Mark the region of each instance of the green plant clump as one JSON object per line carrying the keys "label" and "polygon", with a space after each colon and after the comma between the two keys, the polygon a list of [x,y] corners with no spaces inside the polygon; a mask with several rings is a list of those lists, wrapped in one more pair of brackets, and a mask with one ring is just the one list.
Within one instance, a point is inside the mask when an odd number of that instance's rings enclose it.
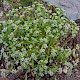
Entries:
{"label": "green plant clump", "polygon": [[[63,16],[63,12],[61,8],[55,8],[56,13],[52,13],[52,10],[47,10],[43,5],[43,4],[36,2],[34,2],[31,6],[25,7],[21,7],[14,9],[10,10],[7,14],[6,12],[7,20],[8,21],[4,21],[0,22],[0,43],[2,46],[0,53],[0,60],[1,58],[2,54],[5,61],[5,63],[7,66],[9,65],[11,71],[17,71],[21,69],[26,69],[28,74],[28,72],[32,72],[37,75],[34,77],[41,77],[47,74],[51,76],[56,72],[60,72],[61,68],[62,70],[62,65],[68,65],[64,63],[67,63],[73,66],[73,62],[69,62],[68,60],[69,60],[71,55],[75,54],[75,56],[76,58],[75,49],[71,49],[73,50],[69,49],[71,48],[65,49],[62,47],[58,46],[59,44],[59,40],[57,40],[61,37],[65,37],[69,32],[72,33],[72,37],[74,38],[77,33],[79,29],[74,22],[73,22],[69,20]],[[15,65],[17,65],[17,68],[15,68]],[[72,66],[68,66],[71,67],[72,69]]]}
{"label": "green plant clump", "polygon": [[32,4],[32,2],[36,1],[40,1],[38,0],[6,0],[15,8],[21,6],[27,6]]}

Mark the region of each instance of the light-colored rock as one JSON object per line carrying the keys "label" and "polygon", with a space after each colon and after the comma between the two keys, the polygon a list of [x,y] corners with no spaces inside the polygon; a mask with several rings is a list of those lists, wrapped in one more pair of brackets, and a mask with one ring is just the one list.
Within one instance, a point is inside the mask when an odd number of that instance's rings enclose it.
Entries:
{"label": "light-colored rock", "polygon": [[67,74],[68,72],[68,67],[66,65],[63,70],[63,73]]}
{"label": "light-colored rock", "polygon": [[64,9],[68,18],[73,20],[80,19],[80,0],[44,0],[42,1],[50,2],[50,3],[60,7]]}

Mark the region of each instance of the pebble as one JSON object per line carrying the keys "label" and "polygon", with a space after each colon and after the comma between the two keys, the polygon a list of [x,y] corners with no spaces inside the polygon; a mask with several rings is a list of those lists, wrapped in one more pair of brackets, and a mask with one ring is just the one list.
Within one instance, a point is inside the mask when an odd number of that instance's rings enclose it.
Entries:
{"label": "pebble", "polygon": [[63,73],[67,74],[68,72],[68,67],[66,65],[63,70]]}

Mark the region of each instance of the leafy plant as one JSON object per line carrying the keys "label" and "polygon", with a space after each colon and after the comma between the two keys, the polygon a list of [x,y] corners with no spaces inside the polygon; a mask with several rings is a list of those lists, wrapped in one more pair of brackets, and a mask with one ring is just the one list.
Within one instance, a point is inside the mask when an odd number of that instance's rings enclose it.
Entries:
{"label": "leafy plant", "polygon": [[[76,34],[79,29],[74,22],[73,22],[69,20],[63,16],[63,12],[61,8],[59,8],[55,7],[55,9],[56,13],[52,13],[52,10],[47,10],[43,5],[43,4],[36,2],[34,2],[31,6],[25,7],[21,7],[14,9],[10,10],[7,14],[6,12],[7,20],[7,21],[0,22],[0,26],[2,27],[0,30],[0,44],[2,44],[3,45],[0,53],[0,56],[4,55],[6,65],[9,66],[11,71],[15,70],[17,71],[20,69],[26,69],[28,73],[29,72],[34,72],[32,73],[36,74],[36,79],[45,75],[45,74],[49,74],[52,77],[55,72],[59,72],[59,68],[60,70],[64,64],[64,63],[68,63],[68,60],[71,59],[71,55],[75,54],[74,53],[74,51],[69,48],[68,49],[64,49],[63,47],[58,46],[60,42],[59,41],[58,39],[61,37],[65,37],[67,34],[68,33],[72,33],[72,37],[75,37]],[[16,65],[17,67],[17,68],[15,67]],[[72,65],[72,62],[71,63]]]}
{"label": "leafy plant", "polygon": [[32,4],[32,2],[37,1],[39,0],[6,0],[11,4],[12,4],[14,8],[21,6],[27,6]]}

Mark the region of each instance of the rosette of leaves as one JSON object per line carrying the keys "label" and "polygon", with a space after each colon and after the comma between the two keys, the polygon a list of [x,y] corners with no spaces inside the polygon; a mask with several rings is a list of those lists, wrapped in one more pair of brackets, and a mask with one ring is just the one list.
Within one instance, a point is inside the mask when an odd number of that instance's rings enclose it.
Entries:
{"label": "rosette of leaves", "polygon": [[[0,22],[0,27],[3,27],[1,28],[0,29],[0,44],[3,45],[1,49],[0,56],[2,56],[3,55],[6,65],[9,65],[11,62],[10,69],[11,70],[16,70],[16,71],[20,69],[26,69],[28,73],[29,72],[32,71],[33,73],[37,75],[35,77],[37,78],[41,76],[45,76],[43,75],[48,74],[52,77],[55,72],[58,72],[59,68],[61,68],[64,63],[68,61],[70,57],[73,53],[73,52],[70,48],[66,49],[63,48],[57,45],[59,44],[58,38],[63,37],[65,37],[69,32],[72,33],[72,37],[75,37],[76,33],[77,35],[78,28],[75,23],[71,21],[64,17],[62,13],[62,9],[55,7],[56,13],[52,13],[52,10],[47,10],[43,5],[43,4],[36,2],[34,2],[31,6],[25,7],[21,7],[14,9],[10,10],[7,14],[6,12],[7,20],[7,21]],[[9,64],[7,63],[10,62]],[[15,67],[16,66],[18,67]]]}

